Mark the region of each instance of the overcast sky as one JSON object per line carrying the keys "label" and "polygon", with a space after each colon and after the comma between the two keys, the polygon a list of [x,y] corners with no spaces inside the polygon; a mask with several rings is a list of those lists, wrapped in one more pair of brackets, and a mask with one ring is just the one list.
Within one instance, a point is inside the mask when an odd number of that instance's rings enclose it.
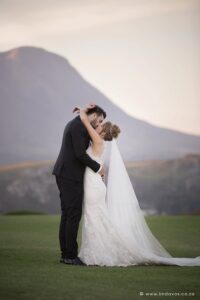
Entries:
{"label": "overcast sky", "polygon": [[62,55],[91,83],[127,112],[135,117],[139,118],[160,126],[200,135],[200,0],[72,0],[36,0],[32,1],[26,0],[0,0],[0,51],[5,51],[16,47],[25,45],[41,47],[45,49]]}

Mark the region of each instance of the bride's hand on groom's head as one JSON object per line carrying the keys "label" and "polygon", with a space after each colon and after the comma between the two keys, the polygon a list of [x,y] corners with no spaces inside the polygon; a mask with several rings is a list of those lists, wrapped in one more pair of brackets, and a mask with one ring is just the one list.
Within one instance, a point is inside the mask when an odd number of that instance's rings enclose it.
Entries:
{"label": "bride's hand on groom's head", "polygon": [[80,107],[75,107],[72,112],[75,113],[80,113]]}
{"label": "bride's hand on groom's head", "polygon": [[80,118],[82,121],[87,120],[88,116],[87,118],[87,114],[86,109],[80,108],[81,107],[76,107],[73,109],[73,113],[75,113],[79,114]]}
{"label": "bride's hand on groom's head", "polygon": [[85,112],[85,113],[89,112],[87,111],[95,107],[97,105],[94,103],[89,103],[89,105],[88,103],[84,109],[83,109],[79,107],[76,106],[73,110],[72,112],[75,113],[80,113],[81,111],[81,110]]}
{"label": "bride's hand on groom's head", "polygon": [[91,103],[87,104],[85,108],[85,112],[89,112],[87,111],[95,107],[97,105],[94,103]]}

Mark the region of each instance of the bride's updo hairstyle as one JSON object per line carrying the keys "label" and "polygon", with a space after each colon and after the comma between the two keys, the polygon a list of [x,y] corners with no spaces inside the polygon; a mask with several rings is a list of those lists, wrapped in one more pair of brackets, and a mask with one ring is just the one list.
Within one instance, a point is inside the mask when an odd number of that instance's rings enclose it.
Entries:
{"label": "bride's updo hairstyle", "polygon": [[105,132],[104,139],[106,141],[112,141],[113,138],[117,138],[119,134],[121,131],[119,127],[117,125],[113,124],[109,121],[108,121],[103,124],[103,131]]}

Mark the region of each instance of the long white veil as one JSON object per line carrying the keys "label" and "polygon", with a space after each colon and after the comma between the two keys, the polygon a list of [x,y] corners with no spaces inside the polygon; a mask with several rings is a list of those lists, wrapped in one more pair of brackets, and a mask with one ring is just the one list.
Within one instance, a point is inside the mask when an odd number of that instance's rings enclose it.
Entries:
{"label": "long white veil", "polygon": [[141,263],[149,264],[153,263],[184,266],[200,266],[200,255],[194,258],[176,257],[172,257],[167,250],[163,247],[150,230],[146,222],[130,180],[122,158],[115,139],[111,143],[111,148],[109,158],[109,165],[107,183],[106,203],[108,211],[109,217],[111,219],[113,226],[117,228],[119,233],[121,233],[121,237],[122,243],[125,243],[130,252],[134,254],[133,256],[138,258]]}
{"label": "long white veil", "polygon": [[109,166],[108,171],[107,186],[106,203],[111,220],[128,242],[130,246],[133,245],[137,245],[137,249],[141,250],[141,253],[145,253],[148,255],[154,254],[163,257],[172,257],[167,251],[159,242],[152,233],[149,228],[146,222],[142,211],[140,207],[135,193],[128,175],[127,171],[120,153],[115,139],[113,139],[111,143],[111,147],[109,159]]}

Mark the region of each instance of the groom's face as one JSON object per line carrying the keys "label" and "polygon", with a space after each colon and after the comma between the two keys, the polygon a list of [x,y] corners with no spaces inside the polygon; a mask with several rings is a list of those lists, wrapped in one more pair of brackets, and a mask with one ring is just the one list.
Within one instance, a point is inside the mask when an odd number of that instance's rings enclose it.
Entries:
{"label": "groom's face", "polygon": [[94,129],[96,129],[104,120],[103,113],[102,115],[98,115],[95,113],[94,112],[92,120],[90,122]]}

